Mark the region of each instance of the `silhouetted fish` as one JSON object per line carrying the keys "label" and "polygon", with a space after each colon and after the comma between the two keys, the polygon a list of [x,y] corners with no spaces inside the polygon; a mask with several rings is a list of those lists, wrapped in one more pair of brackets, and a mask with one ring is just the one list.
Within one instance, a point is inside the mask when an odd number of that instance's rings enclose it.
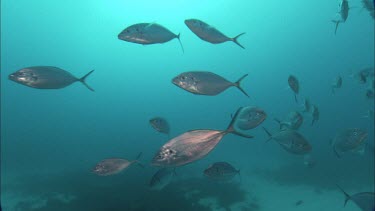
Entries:
{"label": "silhouetted fish", "polygon": [[368,134],[367,132],[359,128],[349,128],[342,131],[338,132],[334,139],[333,140],[332,145],[333,143],[333,149],[338,158],[342,156],[340,154],[348,152],[361,153],[363,153],[365,149],[365,146]]}
{"label": "silhouetted fish", "polygon": [[311,108],[311,105],[309,99],[305,98],[302,107],[303,105],[303,109],[302,112],[309,112]]}
{"label": "silhouetted fish", "polygon": [[210,72],[204,71],[192,71],[190,72],[185,72],[180,74],[172,79],[172,83],[181,88],[194,94],[203,95],[216,95],[222,92],[230,87],[236,87],[247,96],[249,95],[242,89],[240,82],[249,74],[244,75],[240,79],[233,83],[218,75]]}
{"label": "silhouetted fish", "polygon": [[263,127],[263,128],[268,135],[269,136],[268,140],[274,139],[278,143],[279,143],[282,148],[289,152],[293,154],[299,154],[299,155],[311,153],[312,147],[309,143],[301,134],[294,130],[282,130],[277,133],[273,136],[267,129]]}
{"label": "silhouetted fish", "polygon": [[170,128],[168,123],[166,119],[160,117],[156,117],[149,120],[149,121],[152,127],[156,130],[162,133],[169,134],[170,130]]}
{"label": "silhouetted fish", "polygon": [[215,180],[228,180],[232,179],[235,175],[240,174],[240,170],[236,170],[232,165],[226,162],[216,162],[208,167],[208,168],[204,170],[204,174],[208,177]]}
{"label": "silhouetted fish", "polygon": [[288,78],[288,82],[289,86],[292,90],[294,93],[296,103],[297,101],[298,103],[297,96],[298,92],[299,94],[299,84],[298,80],[295,76],[291,75]]}
{"label": "silhouetted fish", "polygon": [[189,163],[193,162],[202,158],[214,149],[214,148],[221,140],[226,134],[231,133],[239,135],[248,138],[252,138],[252,136],[240,133],[234,129],[233,125],[236,119],[241,108],[237,110],[237,111],[229,126],[225,131],[215,130],[195,130],[189,131],[172,139],[162,146],[158,151],[154,157],[152,161],[152,165],[167,167],[175,167],[185,165]]}
{"label": "silhouetted fish", "polygon": [[362,211],[374,211],[375,209],[375,193],[373,192],[363,192],[351,195],[350,195],[344,191],[341,187],[337,185],[338,188],[342,191],[345,196],[345,200],[344,205],[345,206],[349,200],[353,201]]}
{"label": "silhouetted fish", "polygon": [[320,116],[320,113],[318,107],[314,105],[312,105],[312,121],[311,126],[313,126],[315,122],[319,120]]}
{"label": "silhouetted fish", "polygon": [[349,10],[349,5],[347,0],[342,0],[339,5],[339,10],[338,15],[339,13],[340,19],[338,20],[333,20],[331,21],[335,23],[335,34],[336,34],[339,24],[342,23],[346,22],[347,18],[348,18]]}
{"label": "silhouetted fish", "polygon": [[64,70],[57,67],[47,66],[35,66],[33,67],[29,67],[21,69],[9,75],[9,79],[13,81],[21,84],[27,86],[40,89],[58,89],[63,88],[73,83],[78,81],[85,85],[89,90],[94,91],[93,89],[86,84],[85,80],[94,70],[91,71],[81,78],[77,78],[70,73]]}
{"label": "silhouetted fish", "polygon": [[341,76],[337,76],[334,80],[331,86],[332,91],[333,95],[335,93],[335,89],[341,88],[342,86],[342,78]]}
{"label": "silhouetted fish", "polygon": [[177,38],[180,43],[183,52],[184,50],[182,44],[180,40],[180,34],[176,35],[166,28],[165,27],[155,23],[139,23],[130,26],[126,28],[118,35],[118,39],[126,41],[145,45],[152,44],[158,44],[167,42],[175,38]]}
{"label": "silhouetted fish", "polygon": [[154,174],[151,180],[149,185],[151,189],[156,190],[161,190],[170,183],[173,177],[176,173],[175,174],[175,169],[167,168],[161,168]]}
{"label": "silhouetted fish", "polygon": [[289,129],[294,130],[298,130],[302,124],[303,122],[303,117],[300,113],[296,111],[293,111],[289,113],[286,119],[287,120],[281,121],[275,118],[275,122],[276,120],[278,122],[280,126],[280,130]]}
{"label": "silhouetted fish", "polygon": [[196,19],[188,19],[184,21],[186,22],[185,23],[189,29],[201,39],[205,41],[209,42],[213,44],[217,44],[229,41],[232,41],[242,48],[244,49],[244,47],[239,43],[237,39],[242,35],[246,33],[242,33],[233,38],[230,38],[225,35],[221,32],[215,28],[200,20]]}
{"label": "silhouetted fish", "polygon": [[247,106],[249,107],[244,107],[241,109],[239,114],[235,123],[235,127],[237,127],[242,130],[249,130],[254,128],[258,126],[266,119],[267,115],[264,110],[260,109],[262,108]]}
{"label": "silhouetted fish", "polygon": [[105,159],[96,164],[96,165],[92,171],[96,174],[100,176],[107,176],[116,174],[124,170],[134,163],[139,163],[139,159],[142,153],[139,153],[139,154],[136,159],[131,161],[124,159],[119,158],[115,158]]}
{"label": "silhouetted fish", "polygon": [[375,19],[375,10],[374,6],[375,2],[374,0],[362,0],[362,2],[363,8],[364,8],[369,12],[371,17],[374,19]]}

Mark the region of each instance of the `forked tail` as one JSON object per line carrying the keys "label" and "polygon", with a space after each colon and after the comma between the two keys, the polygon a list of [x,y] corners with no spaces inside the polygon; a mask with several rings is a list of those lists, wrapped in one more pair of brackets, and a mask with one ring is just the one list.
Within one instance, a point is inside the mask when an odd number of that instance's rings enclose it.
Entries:
{"label": "forked tail", "polygon": [[245,49],[245,47],[241,45],[238,41],[238,38],[246,33],[242,33],[238,35],[231,39],[232,41],[242,48]]}
{"label": "forked tail", "polygon": [[241,86],[241,81],[249,75],[247,74],[244,75],[234,83],[235,88],[236,87],[243,93],[248,97],[250,96],[244,91],[244,90]]}
{"label": "forked tail", "polygon": [[344,191],[340,186],[336,184],[336,185],[342,192],[345,196],[344,207],[347,203],[351,198],[351,196]]}
{"label": "forked tail", "polygon": [[184,49],[182,43],[180,39],[180,32],[177,36],[177,38],[179,42],[183,53],[184,53]]}
{"label": "forked tail", "polygon": [[85,81],[88,76],[95,71],[93,70],[91,71],[82,77],[83,78],[78,79],[82,84],[86,86],[89,90],[94,91],[94,89],[89,86],[86,82],[87,81]]}
{"label": "forked tail", "polygon": [[225,133],[231,133],[247,138],[253,138],[253,136],[240,132],[236,131],[235,127],[234,126],[235,123],[238,115],[243,108],[244,107],[240,107],[236,112],[231,121],[228,127],[224,132]]}

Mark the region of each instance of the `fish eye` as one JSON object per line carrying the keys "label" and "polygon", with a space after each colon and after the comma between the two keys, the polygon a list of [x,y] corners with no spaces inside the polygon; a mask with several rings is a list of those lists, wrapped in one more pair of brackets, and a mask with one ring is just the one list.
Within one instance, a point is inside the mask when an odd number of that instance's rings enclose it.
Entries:
{"label": "fish eye", "polygon": [[181,76],[181,79],[184,80],[186,79],[186,76]]}

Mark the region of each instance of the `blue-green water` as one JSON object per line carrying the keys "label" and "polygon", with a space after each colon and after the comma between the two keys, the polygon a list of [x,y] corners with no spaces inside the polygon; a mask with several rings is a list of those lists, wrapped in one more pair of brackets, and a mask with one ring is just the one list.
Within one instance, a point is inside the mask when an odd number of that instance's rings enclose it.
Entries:
{"label": "blue-green water", "polygon": [[[359,210],[352,202],[343,208],[344,196],[334,185],[339,183],[350,193],[374,190],[374,119],[362,117],[368,109],[374,109],[373,99],[365,99],[365,85],[361,85],[349,74],[362,68],[374,66],[374,21],[366,11],[361,11],[361,1],[350,1],[351,8],[347,22],[340,25],[336,36],[332,22],[338,9],[338,2],[322,0],[310,1],[293,0],[279,1],[275,0],[199,1],[194,0],[158,1],[114,1],[84,0],[79,1],[17,0],[2,0],[1,7],[1,203],[3,210],[242,210]],[[230,121],[230,116],[240,106],[259,106],[267,112],[268,118],[262,125],[275,132],[278,126],[272,119],[285,117],[289,111],[301,109],[301,102],[306,96],[320,108],[320,119],[314,126],[310,127],[311,115],[304,115],[305,122],[300,130],[313,146],[312,156],[317,164],[311,169],[303,165],[303,158],[289,154],[274,142],[265,143],[267,136],[260,127],[249,132],[256,137],[250,140],[228,134],[209,155],[201,160],[177,169],[177,174],[171,184],[161,191],[151,191],[147,185],[157,168],[148,165],[156,152],[169,138],[153,130],[147,121],[154,116],[164,116],[171,124],[171,138],[191,129],[209,128],[225,129]],[[78,83],[59,90],[40,90],[20,85],[8,80],[8,75],[22,68],[37,65],[58,66],[80,77],[95,68],[95,71],[86,81],[97,91],[91,92]],[[250,74],[243,82],[243,88],[250,94],[249,99],[234,87],[216,96],[200,96],[189,93],[173,85],[170,80],[179,73],[193,70],[205,70],[214,72],[234,82],[244,74]],[[181,33],[181,41],[185,49],[184,55],[176,39],[164,44],[144,46],[119,40],[117,36],[126,26],[142,22],[153,22],[161,24],[175,33]],[[338,131],[349,127],[365,128],[368,132],[369,149],[362,155],[350,155],[337,160],[329,143]],[[231,42],[215,45],[202,41],[185,26],[184,19],[198,18],[212,25],[230,37],[246,32],[239,40],[245,50]],[[116,175],[99,178],[90,171],[99,160],[111,157],[135,158],[138,152],[143,152],[142,162],[147,166],[143,169],[134,166]],[[217,161],[226,161],[241,169],[241,178],[228,183],[217,183],[205,178],[202,172],[210,164]],[[291,73],[300,80],[299,104],[295,103],[293,93],[287,87],[287,78]],[[343,87],[332,96],[330,85],[337,75],[343,76]],[[298,200],[304,201],[300,206],[294,206]]]}

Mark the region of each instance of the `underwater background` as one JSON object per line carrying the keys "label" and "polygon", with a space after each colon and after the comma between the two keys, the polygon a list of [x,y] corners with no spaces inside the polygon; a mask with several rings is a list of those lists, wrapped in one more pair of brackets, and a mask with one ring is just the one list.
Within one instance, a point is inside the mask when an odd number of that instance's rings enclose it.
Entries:
{"label": "underwater background", "polygon": [[[348,3],[356,8],[351,9],[348,20],[340,25],[335,36],[333,20],[338,9],[338,1],[262,0],[219,0],[215,1],[201,0],[120,1],[86,0],[77,1],[19,0],[2,0],[1,5],[1,202],[3,210],[255,210],[328,210],[361,210],[351,201],[344,207],[344,196],[334,184],[339,184],[349,193],[369,191],[374,192],[374,119],[363,117],[369,109],[374,110],[374,101],[366,98],[364,88],[350,74],[363,68],[374,66],[374,21],[366,11],[362,11],[360,0],[353,0]],[[169,139],[167,135],[156,132],[149,124],[149,119],[155,116],[165,117],[171,125],[171,138],[191,129],[225,129],[231,120],[231,116],[240,106],[259,106],[269,115],[262,126],[276,132],[278,125],[272,118],[284,118],[289,111],[301,110],[304,97],[320,108],[320,120],[310,127],[311,115],[304,114],[304,123],[300,131],[313,145],[312,157],[317,165],[309,169],[302,163],[304,158],[286,153],[274,140],[266,143],[267,135],[260,127],[249,131],[256,138],[248,139],[228,134],[210,154],[203,159],[176,169],[177,174],[169,185],[161,191],[149,191],[148,182],[157,169],[149,164],[156,151]],[[92,69],[96,70],[86,81],[96,92],[90,92],[80,82],[59,90],[42,90],[29,88],[8,80],[8,75],[21,68],[38,65],[57,66],[80,78]],[[234,87],[216,96],[199,96],[184,91],[171,83],[171,79],[184,71],[205,70],[214,72],[231,81],[235,81],[245,74],[250,74],[241,84],[251,97],[246,97]],[[144,46],[119,40],[117,36],[126,26],[142,22],[154,22],[165,26],[176,34],[181,33],[181,41],[185,50],[183,54],[177,40],[162,44]],[[339,130],[351,127],[364,128],[368,133],[369,149],[362,155],[350,155],[337,159],[329,142]],[[246,32],[239,40],[245,50],[231,42],[215,45],[200,40],[184,25],[184,19],[197,18],[211,24],[230,37]],[[107,177],[100,177],[90,172],[97,162],[108,157],[121,157],[133,160],[139,152],[144,153],[140,160],[146,168],[131,167],[122,173]],[[241,174],[231,182],[220,183],[209,180],[202,173],[207,166],[216,161],[227,161],[240,170]],[[292,74],[299,79],[301,90],[296,104],[292,91],[288,88],[287,77]],[[339,75],[343,76],[343,87],[331,94],[331,81]]]}

